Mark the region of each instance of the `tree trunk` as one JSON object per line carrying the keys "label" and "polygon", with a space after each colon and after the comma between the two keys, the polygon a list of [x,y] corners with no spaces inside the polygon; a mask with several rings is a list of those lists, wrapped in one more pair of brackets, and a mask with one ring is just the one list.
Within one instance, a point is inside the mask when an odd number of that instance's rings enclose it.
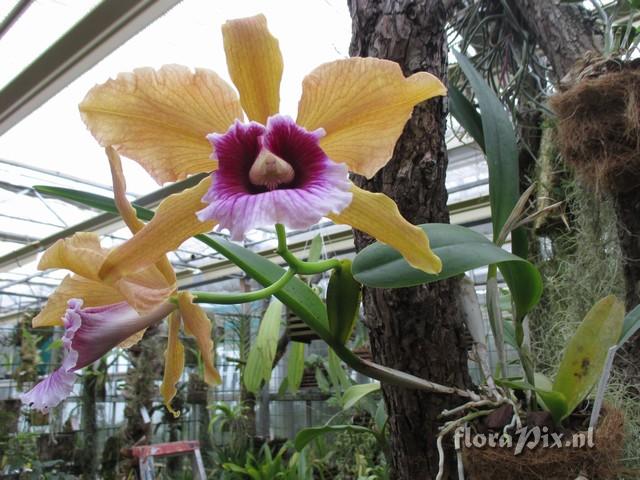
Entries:
{"label": "tree trunk", "polygon": [[[623,257],[622,261],[623,273],[625,284],[625,305],[627,313],[640,304],[640,186],[628,192],[614,195],[614,205],[617,216],[617,226],[620,248]],[[616,359],[616,364],[623,368],[627,377],[627,383],[633,387],[632,392],[640,398],[640,333],[636,333],[626,344]]]}
{"label": "tree trunk", "polygon": [[559,0],[514,0],[515,7],[519,10],[529,30],[533,34],[535,41],[539,44],[550,64],[552,78],[556,84],[566,75],[574,64],[588,51],[602,51],[602,45],[600,37],[594,35],[594,26],[588,19],[583,8],[579,5],[564,3]]}
{"label": "tree trunk", "polygon": [[618,234],[620,243],[620,247],[624,257],[623,262],[623,269],[626,286],[626,294],[625,303],[628,312],[640,303],[640,187],[629,192],[616,194],[614,200],[615,208],[618,219]]}
{"label": "tree trunk", "polygon": [[[458,286],[456,279],[413,288],[397,289],[364,289],[365,323],[369,330],[373,357],[376,362],[444,384],[468,387],[470,383],[467,367],[467,357],[462,338],[464,327],[457,308]],[[353,182],[368,190],[385,193],[396,201],[403,215],[414,224],[449,221],[445,183],[447,155],[444,137],[447,112],[445,98],[434,98],[416,107],[397,144],[392,160],[371,181],[357,176]],[[445,7],[442,0],[348,0],[354,27],[350,51],[353,56],[370,56],[398,61],[406,75],[425,70],[446,81],[447,56]],[[413,480],[434,477],[438,469],[438,456],[435,443],[441,411],[459,402],[457,398],[383,385],[383,391],[389,417],[392,478]],[[373,241],[368,235],[355,231],[356,250],[360,250]]]}
{"label": "tree trunk", "polygon": [[84,467],[82,475],[82,479],[92,480],[97,478],[97,437],[96,395],[99,372],[96,372],[91,366],[86,368],[83,376],[82,403],[82,421],[83,437],[82,460]]}

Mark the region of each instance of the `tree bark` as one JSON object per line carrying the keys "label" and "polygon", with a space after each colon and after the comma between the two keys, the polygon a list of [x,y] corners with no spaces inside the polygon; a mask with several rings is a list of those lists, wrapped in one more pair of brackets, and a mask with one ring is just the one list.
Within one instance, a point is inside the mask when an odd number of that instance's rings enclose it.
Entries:
{"label": "tree bark", "polygon": [[81,455],[84,466],[83,472],[81,478],[91,480],[97,478],[97,458],[96,454],[97,448],[97,428],[96,395],[99,372],[95,371],[90,365],[85,371],[83,376],[82,405],[83,446]]}
{"label": "tree bark", "polygon": [[618,233],[621,250],[624,256],[623,263],[623,269],[626,286],[626,294],[625,303],[628,312],[640,303],[640,187],[629,192],[619,193],[614,196],[614,204],[618,219]]}
{"label": "tree bark", "polygon": [[550,64],[552,80],[557,84],[570,70],[573,65],[589,51],[602,51],[601,37],[594,34],[594,25],[588,20],[583,8],[578,5],[569,3],[563,3],[559,0],[513,0],[538,45],[539,44]]}
{"label": "tree bark", "polygon": [[[628,192],[614,195],[614,205],[617,216],[617,223],[618,237],[622,254],[622,264],[625,287],[625,305],[627,313],[640,304],[640,186]],[[640,333],[636,333],[624,346],[622,350],[616,357],[616,364],[624,370],[627,382],[632,388],[632,392],[636,397],[640,397]]]}
{"label": "tree bark", "polygon": [[[369,330],[372,353],[376,362],[444,384],[468,388],[470,384],[463,338],[464,327],[457,307],[458,285],[455,279],[414,288],[396,289],[364,289],[365,322]],[[404,216],[414,224],[449,221],[445,183],[447,156],[444,138],[447,108],[445,99],[439,96],[416,107],[398,142],[392,159],[372,180],[354,177],[354,182],[370,191],[383,192],[395,200]],[[406,75],[421,71],[427,71],[446,81],[447,66],[446,21],[443,0],[348,0],[354,27],[349,54],[356,56],[370,56],[398,61]],[[390,439],[392,454],[392,478],[411,479],[433,478],[438,471],[438,456],[435,444],[441,410],[459,402],[456,398],[383,385],[383,391],[389,417]],[[373,241],[368,235],[355,231],[356,250],[360,250]]]}

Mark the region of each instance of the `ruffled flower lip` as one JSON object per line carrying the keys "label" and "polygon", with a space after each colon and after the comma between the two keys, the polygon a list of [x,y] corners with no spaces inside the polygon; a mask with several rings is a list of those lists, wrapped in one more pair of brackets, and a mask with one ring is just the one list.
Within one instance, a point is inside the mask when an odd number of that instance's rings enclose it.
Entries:
{"label": "ruffled flower lip", "polygon": [[78,361],[78,353],[72,345],[75,334],[81,328],[82,320],[79,312],[82,306],[82,300],[73,299],[68,302],[68,308],[63,319],[63,323],[65,331],[61,340],[64,356],[62,366],[40,382],[31,390],[21,395],[20,398],[23,403],[33,408],[46,413],[51,408],[56,406],[72,392],[76,376],[74,372]]}
{"label": "ruffled flower lip", "polygon": [[144,329],[164,317],[169,310],[165,307],[160,307],[149,315],[141,316],[128,304],[124,302],[98,307],[82,308],[83,300],[71,299],[68,303],[68,307],[63,318],[64,332],[62,339],[63,361],[59,368],[40,382],[30,391],[21,395],[22,402],[34,408],[45,412],[54,407],[71,394],[76,376],[74,372],[91,364],[132,335]]}
{"label": "ruffled flower lip", "polygon": [[276,115],[269,118],[265,127],[257,122],[242,123],[238,121],[224,134],[210,134],[208,138],[214,149],[213,158],[218,161],[218,169],[213,175],[212,185],[202,200],[209,205],[197,214],[201,221],[216,220],[221,228],[228,228],[234,241],[242,239],[248,230],[261,227],[270,227],[278,222],[295,229],[308,228],[330,213],[339,213],[350,204],[352,197],[347,166],[332,161],[320,147],[319,141],[326,133],[321,129],[310,132],[298,125],[288,116]]}

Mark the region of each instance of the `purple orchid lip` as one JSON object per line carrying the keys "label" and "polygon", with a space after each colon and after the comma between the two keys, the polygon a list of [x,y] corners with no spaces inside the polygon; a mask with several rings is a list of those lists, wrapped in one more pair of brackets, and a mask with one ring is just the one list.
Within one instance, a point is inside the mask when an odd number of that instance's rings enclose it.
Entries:
{"label": "purple orchid lip", "polygon": [[218,160],[218,169],[213,175],[212,185],[201,201],[210,204],[197,214],[201,221],[216,220],[220,228],[227,228],[231,233],[232,240],[241,240],[249,229],[263,227],[270,227],[277,223],[296,229],[308,228],[330,213],[339,213],[351,203],[352,197],[347,166],[331,161],[319,145],[319,141],[326,133],[321,129],[310,132],[299,126],[288,116],[276,115],[269,118],[266,127],[256,122],[242,123],[238,121],[224,134],[212,134],[207,137],[214,148],[214,158]]}
{"label": "purple orchid lip", "polygon": [[22,402],[44,412],[57,405],[72,392],[76,376],[75,371],[88,366],[132,335],[160,320],[170,313],[176,307],[171,304],[163,304],[148,315],[141,316],[125,302],[100,307],[82,308],[83,300],[70,299],[63,320],[65,330],[62,340],[64,356],[62,364],[58,369],[37,384],[28,392],[21,395]]}

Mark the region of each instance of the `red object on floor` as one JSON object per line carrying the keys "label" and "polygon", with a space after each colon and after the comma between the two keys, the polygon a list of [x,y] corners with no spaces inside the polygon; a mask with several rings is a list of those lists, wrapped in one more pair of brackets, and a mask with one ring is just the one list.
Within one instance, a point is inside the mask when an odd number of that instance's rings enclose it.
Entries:
{"label": "red object on floor", "polygon": [[139,446],[131,447],[131,454],[139,459],[140,476],[142,480],[154,480],[154,465],[153,458],[166,456],[177,455],[193,454],[192,463],[192,469],[194,473],[197,472],[200,479],[205,480],[206,476],[200,450],[200,445],[199,441],[180,441],[174,442]]}

